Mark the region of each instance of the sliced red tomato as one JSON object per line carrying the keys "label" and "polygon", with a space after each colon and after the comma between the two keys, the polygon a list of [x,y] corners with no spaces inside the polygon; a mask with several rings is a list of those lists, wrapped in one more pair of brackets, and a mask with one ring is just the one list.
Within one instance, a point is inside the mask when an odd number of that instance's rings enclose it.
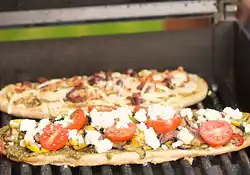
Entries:
{"label": "sliced red tomato", "polygon": [[116,124],[115,124],[111,127],[106,129],[104,135],[105,133],[105,137],[106,137],[112,141],[115,142],[126,141],[132,138],[136,132],[137,127],[135,123],[129,123],[128,126],[128,128],[116,128]]}
{"label": "sliced red tomato", "polygon": [[147,120],[146,124],[148,128],[149,127],[153,127],[153,128],[157,134],[160,134],[168,132],[174,130],[178,129],[177,128],[181,123],[182,118],[181,117],[180,115],[177,115],[172,118],[174,119],[165,120],[158,118],[158,120]]}
{"label": "sliced red tomato", "polygon": [[108,112],[116,109],[116,107],[112,106],[97,105],[90,105],[92,106],[88,106],[88,112],[91,112],[94,108],[98,111],[103,112]]}
{"label": "sliced red tomato", "polygon": [[86,125],[87,120],[86,116],[83,110],[82,109],[78,109],[76,110],[70,115],[70,119],[74,121],[66,127],[68,128],[66,129],[75,129],[80,130],[84,125],[85,123]]}
{"label": "sliced red tomato", "polygon": [[64,129],[60,124],[54,124],[52,123],[48,125],[43,129],[43,132],[40,138],[40,143],[42,147],[46,149],[51,151],[55,151],[63,147],[66,143],[68,139],[68,131],[65,127]]}
{"label": "sliced red tomato", "polygon": [[199,129],[199,133],[205,142],[214,147],[221,146],[222,146],[228,143],[232,137],[232,133],[233,133],[231,125],[225,121],[210,120],[205,122],[204,122]]}
{"label": "sliced red tomato", "polygon": [[244,138],[239,134],[234,134],[233,133],[232,138],[230,142],[236,146],[238,147],[242,145],[244,142]]}

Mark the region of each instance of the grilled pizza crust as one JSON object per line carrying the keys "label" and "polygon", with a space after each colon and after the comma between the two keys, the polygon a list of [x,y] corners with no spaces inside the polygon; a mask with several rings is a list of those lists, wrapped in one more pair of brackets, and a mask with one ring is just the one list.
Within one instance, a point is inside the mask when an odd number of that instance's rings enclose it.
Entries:
{"label": "grilled pizza crust", "polygon": [[25,162],[36,166],[48,164],[60,166],[60,165],[79,166],[87,166],[110,165],[136,164],[153,163],[155,164],[164,162],[173,161],[183,158],[188,157],[209,156],[213,156],[227,153],[231,152],[238,151],[247,147],[250,145],[250,138],[249,136],[239,148],[230,144],[226,146],[218,148],[211,148],[208,150],[199,149],[181,150],[180,149],[176,150],[149,151],[146,152],[146,157],[142,160],[136,152],[128,152],[120,151],[112,155],[111,159],[107,159],[106,153],[97,154],[93,154],[87,153],[82,155],[80,159],[75,159],[65,155],[61,154],[48,156],[49,155],[39,155],[21,159],[21,160],[14,158],[10,157],[11,160],[21,162]]}
{"label": "grilled pizza crust", "polygon": [[[23,106],[15,105],[13,104],[12,109],[11,107],[11,112],[8,112],[9,101],[6,97],[2,89],[2,93],[0,90],[0,110],[11,115],[26,118],[42,119],[43,118],[52,118],[57,117],[60,113],[63,114],[70,109],[72,109],[71,105],[67,103],[64,104],[56,110],[58,112],[53,114],[48,108],[48,104],[44,103],[40,106],[31,108],[27,108]],[[176,109],[178,109],[193,105],[201,101],[206,97],[208,90],[208,86],[205,80],[201,78],[196,75],[192,75],[192,77],[191,81],[195,83],[197,85],[197,89],[191,94],[185,96],[172,97],[171,98],[167,100],[167,105],[171,106]],[[80,107],[84,109],[88,109],[86,108],[88,107],[80,104],[75,104],[77,105],[76,109]]]}

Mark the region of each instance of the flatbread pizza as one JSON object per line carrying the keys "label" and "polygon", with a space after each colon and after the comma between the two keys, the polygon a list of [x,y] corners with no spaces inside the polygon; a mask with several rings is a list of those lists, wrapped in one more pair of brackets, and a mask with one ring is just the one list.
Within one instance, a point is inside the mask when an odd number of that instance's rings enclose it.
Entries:
{"label": "flatbread pizza", "polygon": [[250,145],[250,114],[241,112],[237,109],[227,107],[222,111],[218,111],[211,109],[206,109],[192,110],[189,108],[184,108],[178,111],[169,106],[163,106],[158,104],[150,105],[146,108],[137,106],[133,109],[126,107],[121,107],[110,110],[104,108],[89,107],[87,112],[80,108],[70,112],[67,116],[50,119],[43,119],[38,121],[29,119],[18,119],[12,120],[5,126],[0,129],[0,152],[11,160],[19,162],[25,162],[34,165],[43,165],[47,164],[58,165],[81,166],[113,165],[155,163],[160,163],[168,161],[173,161],[178,159],[209,155],[217,155],[240,150]]}
{"label": "flatbread pizza", "polygon": [[182,108],[192,105],[201,101],[206,97],[208,89],[207,83],[199,76],[185,72],[181,66],[177,70],[166,70],[162,72],[155,70],[143,70],[137,73],[130,69],[126,73],[112,72],[109,71],[105,72],[102,71],[90,76],[77,76],[69,78],[53,79],[49,80],[41,77],[38,82],[21,82],[5,86],[0,92],[0,110],[14,116],[34,118],[52,118],[58,116],[67,114],[67,111],[79,108],[83,108],[92,105],[104,105],[114,107],[127,105],[128,106],[134,106],[138,105],[146,107],[151,104],[158,104],[171,106],[175,108]]}

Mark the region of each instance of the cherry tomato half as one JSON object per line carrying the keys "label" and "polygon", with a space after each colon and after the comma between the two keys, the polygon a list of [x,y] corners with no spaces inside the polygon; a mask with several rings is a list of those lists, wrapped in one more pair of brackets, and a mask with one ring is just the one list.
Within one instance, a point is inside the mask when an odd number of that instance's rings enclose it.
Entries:
{"label": "cherry tomato half", "polygon": [[66,127],[68,128],[66,129],[75,129],[80,130],[87,121],[86,115],[85,114],[83,110],[82,109],[78,109],[76,110],[70,115],[70,119],[74,121]]}
{"label": "cherry tomato half", "polygon": [[105,133],[105,137],[106,137],[112,141],[115,142],[126,141],[132,138],[136,132],[137,127],[135,123],[129,123],[128,126],[128,128],[116,128],[116,124],[115,124],[111,127],[106,129],[104,135]]}
{"label": "cherry tomato half", "polygon": [[233,133],[231,125],[225,121],[210,120],[205,122],[204,122],[199,129],[199,133],[203,140],[211,146],[215,147],[220,146],[222,146],[228,143],[232,137],[232,133]]}
{"label": "cherry tomato half", "polygon": [[48,125],[42,130],[44,131],[41,136],[40,139],[40,143],[42,147],[46,149],[51,151],[55,151],[63,147],[66,143],[68,139],[68,131],[65,127],[64,129],[60,124],[54,124],[52,123]]}
{"label": "cherry tomato half", "polygon": [[242,145],[244,142],[244,138],[239,134],[234,134],[233,133],[232,138],[230,142],[236,146],[238,147]]}
{"label": "cherry tomato half", "polygon": [[174,130],[176,130],[179,125],[181,124],[181,120],[182,120],[181,116],[177,115],[172,118],[174,119],[165,120],[161,119],[155,120],[147,120],[146,124],[148,128],[149,127],[153,127],[153,128],[157,134],[160,134],[168,132]]}

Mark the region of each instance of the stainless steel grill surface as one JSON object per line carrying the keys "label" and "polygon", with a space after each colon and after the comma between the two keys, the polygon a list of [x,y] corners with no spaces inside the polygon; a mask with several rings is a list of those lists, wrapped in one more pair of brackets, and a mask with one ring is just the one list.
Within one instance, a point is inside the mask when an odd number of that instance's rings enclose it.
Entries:
{"label": "stainless steel grill surface", "polygon": [[[78,167],[74,168],[63,166],[60,167],[47,165],[41,166],[32,166],[24,163],[20,163],[12,162],[7,159],[3,157],[0,157],[0,175],[8,175],[12,174],[14,175],[18,174],[25,175],[34,175],[38,174],[43,175],[50,175],[54,174],[63,175],[77,175],[75,174],[84,175],[137,175],[141,174],[148,175],[178,175],[182,174],[189,175],[197,175],[201,174],[212,175],[239,175],[241,174],[246,175],[250,174],[250,163],[249,158],[247,152],[249,151],[246,149],[238,152],[234,152],[218,156],[209,156],[194,158],[193,164],[191,165],[185,160],[181,160],[154,165],[155,164],[135,165],[109,166],[85,167]],[[208,97],[201,103],[197,104],[194,108],[213,108],[219,110],[226,106],[237,107],[233,95],[229,89],[228,86],[224,85],[219,87],[213,84],[210,88],[210,92]],[[1,126],[7,123],[11,118],[11,116],[1,113]]]}

